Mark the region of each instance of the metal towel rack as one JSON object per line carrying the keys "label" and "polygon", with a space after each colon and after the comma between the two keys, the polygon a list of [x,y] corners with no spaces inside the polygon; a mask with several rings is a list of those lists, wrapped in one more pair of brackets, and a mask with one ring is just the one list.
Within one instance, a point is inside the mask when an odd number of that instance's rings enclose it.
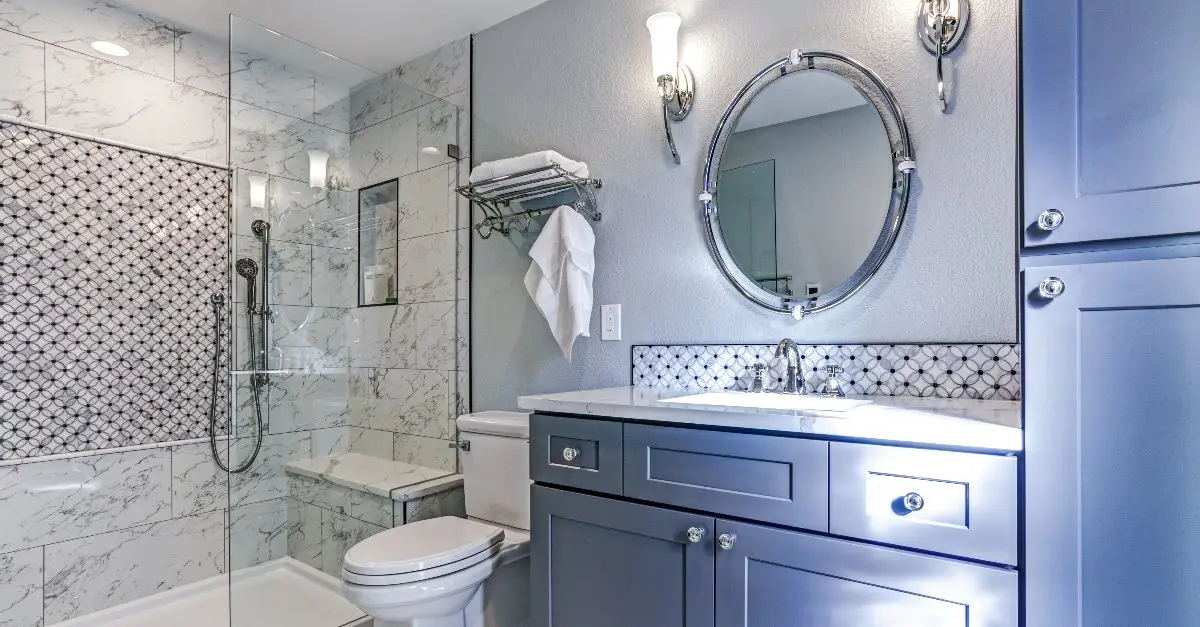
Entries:
{"label": "metal towel rack", "polygon": [[602,179],[579,177],[569,172],[556,162],[546,166],[488,179],[456,188],[457,193],[479,205],[484,212],[485,218],[473,226],[483,239],[488,239],[495,231],[507,236],[514,225],[522,232],[527,231],[534,217],[552,212],[557,206],[508,213],[504,212],[512,203],[550,195],[574,189],[578,196],[572,207],[594,221],[600,221],[602,216],[593,190],[602,188]]}

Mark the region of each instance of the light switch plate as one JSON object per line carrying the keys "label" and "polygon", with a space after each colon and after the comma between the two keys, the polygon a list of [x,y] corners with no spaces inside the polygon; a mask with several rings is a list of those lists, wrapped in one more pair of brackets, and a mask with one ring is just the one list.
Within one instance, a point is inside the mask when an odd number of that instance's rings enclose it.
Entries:
{"label": "light switch plate", "polygon": [[621,340],[621,304],[602,305],[602,341],[617,341]]}

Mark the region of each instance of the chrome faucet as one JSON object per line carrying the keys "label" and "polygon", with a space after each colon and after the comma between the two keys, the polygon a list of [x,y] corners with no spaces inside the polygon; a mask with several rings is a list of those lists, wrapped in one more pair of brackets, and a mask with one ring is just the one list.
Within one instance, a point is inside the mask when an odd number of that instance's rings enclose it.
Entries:
{"label": "chrome faucet", "polygon": [[786,357],[787,361],[787,375],[780,392],[791,394],[807,394],[807,390],[800,376],[800,354],[795,342],[789,338],[785,338],[778,344],[775,354],[776,358]]}

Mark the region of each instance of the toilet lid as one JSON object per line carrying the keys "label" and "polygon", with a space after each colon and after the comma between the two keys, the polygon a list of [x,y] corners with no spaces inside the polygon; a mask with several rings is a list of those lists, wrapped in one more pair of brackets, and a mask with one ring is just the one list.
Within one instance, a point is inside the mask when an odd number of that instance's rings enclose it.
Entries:
{"label": "toilet lid", "polygon": [[500,543],[504,537],[504,531],[497,527],[474,521],[455,517],[442,517],[407,524],[375,535],[354,546],[345,555],[343,565],[345,571],[361,575],[374,576],[394,575],[436,569],[476,555]]}

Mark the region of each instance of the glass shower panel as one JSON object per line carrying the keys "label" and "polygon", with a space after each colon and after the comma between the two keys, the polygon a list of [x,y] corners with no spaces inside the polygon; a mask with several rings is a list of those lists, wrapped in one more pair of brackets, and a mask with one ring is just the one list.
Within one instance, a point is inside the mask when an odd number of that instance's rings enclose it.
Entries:
{"label": "glass shower panel", "polygon": [[[425,369],[444,382],[439,405],[443,425],[449,425],[449,375],[455,371],[456,211],[452,188],[457,182],[458,107],[400,81],[401,70],[378,74],[232,15],[229,42],[229,153],[235,187],[231,241],[234,267],[235,363],[229,373],[235,400],[228,510],[230,610],[234,626],[336,627],[362,620],[362,613],[343,599],[339,591],[342,556],[352,545],[395,524],[396,506],[386,491],[351,490],[344,479],[326,480],[346,468],[378,468],[396,464],[395,445],[411,412],[394,401],[421,389]],[[447,326],[444,341],[423,351],[416,336],[430,303],[444,303],[449,314],[431,320]],[[372,308],[361,302],[362,284],[385,266],[387,298]],[[439,242],[405,243],[409,236],[441,233]],[[371,212],[360,221],[361,194],[371,197]],[[370,255],[359,249],[365,233],[369,235]],[[454,471],[426,469],[431,477]]]}

